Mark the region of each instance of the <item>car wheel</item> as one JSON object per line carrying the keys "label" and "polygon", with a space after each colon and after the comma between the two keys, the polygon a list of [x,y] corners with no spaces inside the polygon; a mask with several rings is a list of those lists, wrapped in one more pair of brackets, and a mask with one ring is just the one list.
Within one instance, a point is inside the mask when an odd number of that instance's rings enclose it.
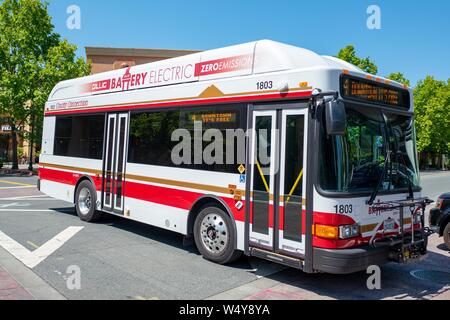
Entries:
{"label": "car wheel", "polygon": [[75,195],[76,203],[75,202],[77,214],[82,221],[90,222],[94,222],[99,220],[102,216],[102,212],[96,210],[97,193],[93,185],[90,181],[86,180],[80,183],[76,191],[76,197]]}
{"label": "car wheel", "polygon": [[199,214],[197,215],[194,226],[194,237],[197,248],[205,259],[221,264],[225,264],[230,263],[240,258],[241,252],[235,249],[236,245],[236,235],[232,220],[219,206],[210,205],[202,208]]}
{"label": "car wheel", "polygon": [[450,222],[449,222],[444,229],[443,235],[444,239],[444,242],[448,250],[450,250]]}

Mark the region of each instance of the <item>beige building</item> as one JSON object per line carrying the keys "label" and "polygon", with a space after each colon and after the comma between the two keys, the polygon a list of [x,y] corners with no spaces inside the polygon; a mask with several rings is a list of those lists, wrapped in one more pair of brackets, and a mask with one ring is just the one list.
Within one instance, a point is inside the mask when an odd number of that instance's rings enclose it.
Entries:
{"label": "beige building", "polygon": [[98,47],[86,47],[86,57],[88,61],[91,61],[92,65],[91,73],[94,74],[118,69],[167,59],[199,52],[200,51],[184,50],[151,49],[106,48]]}

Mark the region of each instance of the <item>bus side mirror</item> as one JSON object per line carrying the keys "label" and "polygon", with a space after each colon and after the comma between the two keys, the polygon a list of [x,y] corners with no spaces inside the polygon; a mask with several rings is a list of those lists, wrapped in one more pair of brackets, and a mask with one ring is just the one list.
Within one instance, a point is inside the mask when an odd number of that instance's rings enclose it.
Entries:
{"label": "bus side mirror", "polygon": [[342,101],[332,101],[325,103],[325,112],[326,130],[328,135],[334,135],[341,136],[345,134],[346,124],[346,117],[345,106]]}

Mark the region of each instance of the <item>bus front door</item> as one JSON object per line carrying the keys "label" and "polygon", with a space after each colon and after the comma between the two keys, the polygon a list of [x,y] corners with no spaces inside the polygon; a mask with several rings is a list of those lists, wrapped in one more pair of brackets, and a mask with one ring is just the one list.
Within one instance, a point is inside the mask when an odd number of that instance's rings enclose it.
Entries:
{"label": "bus front door", "polygon": [[128,113],[121,113],[119,114],[109,114],[107,117],[107,131],[105,153],[103,168],[103,175],[102,206],[104,211],[124,215],[124,195],[125,173],[127,157],[128,115]]}
{"label": "bus front door", "polygon": [[280,109],[276,110],[253,111],[253,129],[250,159],[251,168],[250,197],[248,221],[249,227],[249,247],[253,247],[292,257],[303,258],[305,247],[305,191],[306,187],[304,175],[306,169],[307,109]]}

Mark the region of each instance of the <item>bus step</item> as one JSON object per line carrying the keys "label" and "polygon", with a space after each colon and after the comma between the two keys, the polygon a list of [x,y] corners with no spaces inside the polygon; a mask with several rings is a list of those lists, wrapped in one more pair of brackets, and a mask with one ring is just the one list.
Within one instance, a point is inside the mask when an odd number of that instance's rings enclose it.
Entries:
{"label": "bus step", "polygon": [[285,265],[291,267],[298,269],[303,270],[303,267],[304,261],[299,259],[294,258],[282,255],[269,251],[257,248],[250,248],[250,255],[259,258],[271,261]]}

